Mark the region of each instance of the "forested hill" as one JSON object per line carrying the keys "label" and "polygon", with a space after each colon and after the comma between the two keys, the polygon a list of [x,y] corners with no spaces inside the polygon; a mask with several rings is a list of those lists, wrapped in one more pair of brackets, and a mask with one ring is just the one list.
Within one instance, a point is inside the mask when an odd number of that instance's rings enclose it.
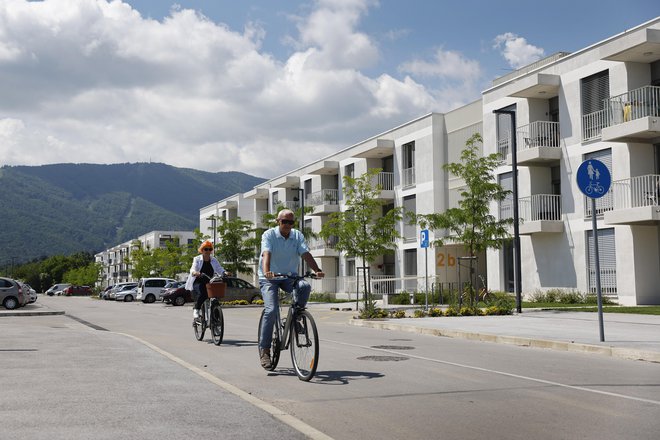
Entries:
{"label": "forested hill", "polygon": [[198,226],[199,209],[234,194],[247,191],[265,180],[239,172],[225,172],[213,173],[175,167],[159,163],[107,164],[59,164],[39,166],[4,166],[0,171],[0,268],[13,258],[16,263],[25,262],[37,257],[85,251],[96,252],[154,230],[192,230]]}

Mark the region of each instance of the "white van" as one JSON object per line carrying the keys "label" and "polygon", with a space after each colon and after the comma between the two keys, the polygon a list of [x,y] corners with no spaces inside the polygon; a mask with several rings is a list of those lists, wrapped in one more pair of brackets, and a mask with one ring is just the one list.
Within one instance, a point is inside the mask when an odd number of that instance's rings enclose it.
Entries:
{"label": "white van", "polygon": [[176,280],[167,278],[141,278],[138,283],[137,288],[137,295],[136,299],[146,303],[154,303],[156,300],[161,301],[162,299],[164,287],[168,282],[176,282]]}
{"label": "white van", "polygon": [[71,284],[69,283],[61,283],[51,286],[45,293],[50,296],[57,295],[61,295],[63,290],[71,286]]}

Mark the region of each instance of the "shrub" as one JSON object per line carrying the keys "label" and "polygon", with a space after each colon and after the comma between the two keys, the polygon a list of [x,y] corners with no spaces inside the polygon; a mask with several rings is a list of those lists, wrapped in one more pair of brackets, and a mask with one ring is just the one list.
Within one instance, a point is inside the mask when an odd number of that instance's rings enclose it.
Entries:
{"label": "shrub", "polygon": [[405,310],[390,310],[389,313],[389,317],[394,318],[401,319],[399,318],[404,318],[406,317]]}
{"label": "shrub", "polygon": [[448,307],[445,312],[445,316],[458,316],[458,311],[455,305],[452,305]]}
{"label": "shrub", "polygon": [[432,317],[439,317],[443,316],[443,312],[442,309],[438,308],[430,308],[428,312],[428,315]]}
{"label": "shrub", "polygon": [[559,295],[559,302],[563,304],[580,304],[585,303],[585,296],[579,292],[575,291],[568,291],[570,292],[565,292]]}
{"label": "shrub", "polygon": [[424,310],[420,309],[416,309],[415,311],[414,309],[414,317],[417,318],[422,318],[427,316],[426,312]]}

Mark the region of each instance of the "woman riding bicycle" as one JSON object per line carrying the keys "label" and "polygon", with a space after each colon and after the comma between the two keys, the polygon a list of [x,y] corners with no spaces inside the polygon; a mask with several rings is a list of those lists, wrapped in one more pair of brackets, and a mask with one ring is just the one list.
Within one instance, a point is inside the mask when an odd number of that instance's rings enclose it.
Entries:
{"label": "woman riding bicycle", "polygon": [[[268,230],[262,235],[261,252],[258,271],[260,288],[264,302],[264,313],[261,325],[260,345],[259,349],[261,366],[268,370],[271,366],[270,349],[276,316],[275,309],[280,306],[278,292],[280,288],[289,294],[293,289],[293,281],[287,278],[283,279],[273,279],[276,273],[297,273],[301,256],[315,273],[317,278],[322,278],[324,274],[310,253],[303,234],[292,227],[295,221],[293,210],[283,209],[278,213],[277,220],[278,226]],[[310,284],[303,280],[299,282],[298,297],[292,299],[299,307],[305,307],[311,290]]]}
{"label": "woman riding bicycle", "polygon": [[197,293],[197,297],[193,312],[194,319],[198,318],[200,309],[208,297],[206,287],[206,285],[214,275],[216,273],[222,276],[231,275],[220,264],[216,258],[212,255],[213,249],[213,243],[207,240],[200,245],[198,251],[201,255],[194,257],[186,283],[185,290],[194,291]]}

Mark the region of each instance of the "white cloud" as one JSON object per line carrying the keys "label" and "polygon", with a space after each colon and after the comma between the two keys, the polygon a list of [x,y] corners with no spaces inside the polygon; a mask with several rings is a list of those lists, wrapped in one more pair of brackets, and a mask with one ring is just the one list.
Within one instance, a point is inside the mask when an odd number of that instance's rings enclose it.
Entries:
{"label": "white cloud", "polygon": [[544,50],[528,43],[525,38],[519,36],[513,33],[508,32],[497,36],[494,40],[493,48],[501,49],[501,54],[507,61],[512,68],[517,69],[529,64],[540,59],[544,56]]}
{"label": "white cloud", "polygon": [[259,49],[267,36],[261,27],[250,22],[239,32],[190,10],[176,8],[162,21],[144,18],[129,5],[118,0],[45,0],[38,2],[3,0],[0,4],[0,152],[2,163],[31,165],[62,162],[106,163],[151,161],[212,171],[236,170],[269,178],[341,149],[371,135],[443,106],[438,96],[409,77],[400,80],[387,75],[370,77],[359,70],[378,61],[379,49],[369,36],[357,30],[361,17],[377,3],[369,0],[317,1],[307,17],[299,17],[295,51],[286,59],[279,60]]}

